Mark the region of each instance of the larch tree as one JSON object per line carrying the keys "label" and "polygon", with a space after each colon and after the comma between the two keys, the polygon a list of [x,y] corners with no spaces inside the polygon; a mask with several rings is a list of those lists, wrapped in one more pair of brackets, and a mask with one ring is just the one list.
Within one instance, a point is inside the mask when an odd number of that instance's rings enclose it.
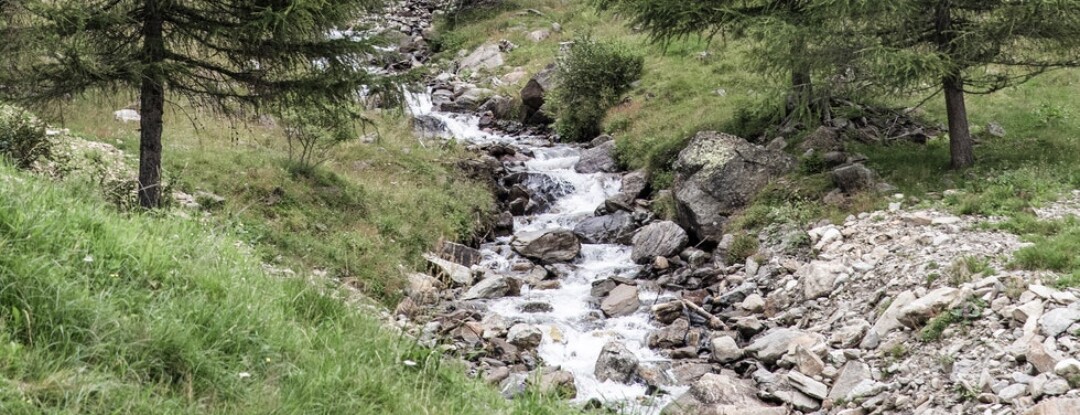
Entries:
{"label": "larch tree", "polygon": [[810,106],[813,98],[813,77],[815,70],[831,65],[823,56],[821,46],[826,45],[835,48],[823,31],[822,16],[815,13],[814,0],[592,0],[601,10],[612,10],[628,17],[632,26],[646,31],[653,40],[660,43],[693,36],[712,38],[718,36],[752,40],[755,46],[755,54],[767,69],[790,73],[792,104],[806,108]]}
{"label": "larch tree", "polygon": [[138,92],[141,113],[138,194],[141,207],[154,208],[162,204],[161,171],[163,118],[167,100],[177,97],[196,105],[206,105],[225,112],[268,105],[303,105],[315,103],[331,109],[335,103],[355,100],[364,86],[386,85],[386,80],[361,70],[367,57],[376,52],[369,40],[335,31],[352,26],[381,4],[378,0],[2,0],[11,11],[5,24],[0,27],[0,52],[9,57],[0,67],[0,92],[14,100],[31,103],[48,103],[93,90],[130,90]]}
{"label": "larch tree", "polygon": [[861,69],[859,75],[870,79],[872,84],[887,87],[892,91],[932,89],[944,95],[948,120],[952,168],[962,169],[974,165],[975,159],[964,94],[987,94],[1022,83],[1051,69],[1080,65],[1080,0],[826,0],[821,3],[819,13],[834,15],[847,35],[863,39],[864,48],[854,55],[853,66]]}

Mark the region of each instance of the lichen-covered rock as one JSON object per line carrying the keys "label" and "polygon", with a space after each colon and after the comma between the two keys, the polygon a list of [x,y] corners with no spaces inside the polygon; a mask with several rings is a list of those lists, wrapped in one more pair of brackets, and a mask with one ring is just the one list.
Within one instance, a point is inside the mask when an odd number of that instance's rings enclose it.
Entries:
{"label": "lichen-covered rock", "polygon": [[676,177],[673,185],[678,222],[698,239],[713,239],[718,241],[722,235],[722,226],[730,216],[746,206],[770,181],[791,171],[796,164],[793,158],[782,152],[768,150],[733,135],[714,132],[700,132],[680,154],[675,166]]}

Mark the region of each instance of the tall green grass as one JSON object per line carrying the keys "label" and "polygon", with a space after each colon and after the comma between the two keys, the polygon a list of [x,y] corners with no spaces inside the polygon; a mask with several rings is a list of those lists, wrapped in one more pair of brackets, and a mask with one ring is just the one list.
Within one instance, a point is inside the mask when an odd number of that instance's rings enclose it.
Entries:
{"label": "tall green grass", "polygon": [[385,328],[371,313],[348,305],[332,287],[295,278],[284,279],[263,274],[258,259],[233,235],[172,214],[130,215],[117,213],[101,201],[92,185],[73,183],[59,185],[17,173],[9,166],[0,166],[0,411],[6,414],[207,413],[234,414],[441,414],[552,413],[564,411],[535,396],[510,405],[492,391],[465,377],[462,369]]}
{"label": "tall green grass", "polygon": [[[471,238],[489,216],[493,198],[482,184],[462,177],[454,163],[467,155],[461,147],[431,143],[422,144],[413,137],[407,118],[391,114],[376,114],[377,126],[356,133],[376,141],[367,143],[359,139],[334,148],[316,169],[299,168],[288,162],[287,147],[279,128],[252,121],[229,120],[188,106],[174,106],[167,112],[163,143],[163,175],[170,189],[187,192],[208,191],[225,197],[225,204],[208,209],[208,220],[227,228],[253,247],[256,255],[264,262],[306,274],[317,268],[333,278],[350,281],[366,294],[391,306],[397,302],[403,285],[401,267],[419,269],[424,265],[420,257],[441,239],[460,240]],[[64,125],[87,139],[113,144],[133,156],[138,153],[138,125],[113,122],[111,112],[128,104],[122,95],[91,94],[73,99],[62,116],[49,116],[54,125]]]}

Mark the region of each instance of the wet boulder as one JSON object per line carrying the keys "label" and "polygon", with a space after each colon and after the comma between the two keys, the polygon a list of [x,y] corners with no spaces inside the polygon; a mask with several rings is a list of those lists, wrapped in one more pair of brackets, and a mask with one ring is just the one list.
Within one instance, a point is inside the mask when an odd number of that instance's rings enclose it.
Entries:
{"label": "wet boulder", "polygon": [[618,165],[615,156],[615,141],[608,141],[593,148],[583,151],[578,162],[574,168],[576,172],[585,174],[598,173],[610,173],[618,171]]}
{"label": "wet boulder", "polygon": [[518,234],[511,244],[516,253],[529,258],[544,263],[552,263],[567,262],[576,258],[581,250],[581,244],[577,237],[571,230],[554,230],[530,232]]}
{"label": "wet boulder", "polygon": [[639,363],[638,359],[623,343],[613,340],[605,344],[596,363],[594,373],[597,379],[602,382],[609,380],[621,383],[628,383],[633,377],[637,369]]}
{"label": "wet boulder", "polygon": [[589,218],[579,223],[574,229],[574,233],[578,235],[584,243],[591,244],[610,244],[624,242],[629,240],[636,226],[631,214],[624,211],[619,211],[612,214]]}
{"label": "wet boulder", "polygon": [[540,345],[544,335],[538,327],[522,323],[513,326],[508,330],[507,341],[512,345],[524,349],[534,349]]}
{"label": "wet boulder", "polygon": [[463,300],[484,299],[495,299],[510,296],[515,296],[520,294],[521,281],[515,278],[507,276],[494,276],[482,280],[468,290],[462,298]]}
{"label": "wet boulder", "polygon": [[417,135],[424,137],[436,137],[444,135],[447,131],[447,126],[444,121],[436,117],[429,115],[420,115],[413,118],[412,123],[413,129]]}
{"label": "wet boulder", "polygon": [[746,206],[769,182],[791,171],[797,164],[792,157],[782,152],[767,150],[763,147],[752,144],[741,138],[728,134],[713,132],[701,132],[691,140],[690,144],[681,152],[675,165],[675,180],[673,186],[678,222],[699,239],[710,239],[719,241],[722,236],[722,226],[730,216]]}
{"label": "wet boulder", "polygon": [[607,297],[601,302],[601,309],[606,316],[611,317],[618,317],[633,314],[640,306],[639,295],[639,291],[636,286],[626,285],[619,285],[609,293]]}
{"label": "wet boulder", "polygon": [[689,241],[687,233],[676,223],[668,221],[664,221],[651,224],[639,230],[632,240],[633,245],[632,258],[636,263],[643,264],[651,262],[658,256],[668,257],[676,254],[686,247]]}

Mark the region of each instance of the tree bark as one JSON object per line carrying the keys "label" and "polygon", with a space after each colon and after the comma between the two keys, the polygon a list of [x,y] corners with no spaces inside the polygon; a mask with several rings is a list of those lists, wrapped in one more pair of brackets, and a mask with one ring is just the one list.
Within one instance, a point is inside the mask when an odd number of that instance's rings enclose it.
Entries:
{"label": "tree bark", "polygon": [[950,143],[951,165],[954,169],[961,169],[970,167],[974,165],[973,141],[970,132],[963,87],[963,81],[960,75],[956,74],[945,78],[943,84],[949,128]]}
{"label": "tree bark", "polygon": [[[943,80],[943,91],[945,95],[949,128],[951,165],[955,169],[961,169],[970,167],[974,165],[973,141],[970,133],[963,87],[963,78],[960,68],[952,68]],[[935,38],[938,50],[951,57],[955,52],[955,47],[953,43],[955,35],[952,28],[951,7],[951,1],[945,0],[938,3],[935,12]]]}
{"label": "tree bark", "polygon": [[145,0],[144,23],[142,31],[143,39],[143,76],[140,91],[141,104],[139,186],[138,192],[139,202],[142,207],[151,209],[160,207],[162,203],[161,169],[164,98],[164,78],[161,65],[165,56],[165,46],[163,34],[163,19],[160,7],[160,0]]}

